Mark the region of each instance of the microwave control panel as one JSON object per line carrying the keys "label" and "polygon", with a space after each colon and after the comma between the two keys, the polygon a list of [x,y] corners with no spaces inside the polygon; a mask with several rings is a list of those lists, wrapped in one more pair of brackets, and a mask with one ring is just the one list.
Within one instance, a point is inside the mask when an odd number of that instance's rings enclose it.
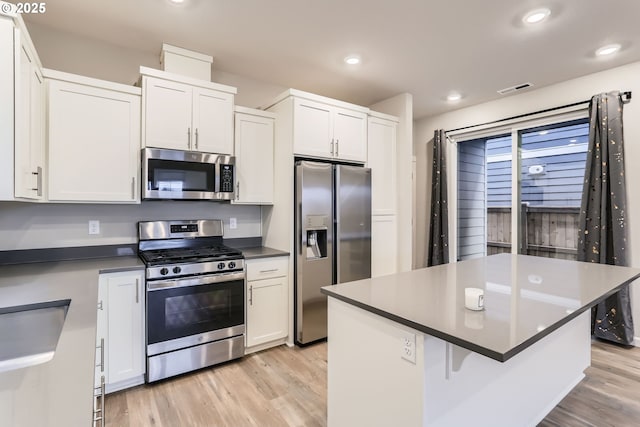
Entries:
{"label": "microwave control panel", "polygon": [[233,165],[221,165],[220,174],[220,191],[222,192],[233,193],[234,190]]}

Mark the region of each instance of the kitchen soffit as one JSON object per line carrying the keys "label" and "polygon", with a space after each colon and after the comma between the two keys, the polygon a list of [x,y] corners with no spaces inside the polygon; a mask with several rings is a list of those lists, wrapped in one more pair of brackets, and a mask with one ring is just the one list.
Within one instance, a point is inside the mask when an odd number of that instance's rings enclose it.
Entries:
{"label": "kitchen soffit", "polygon": [[[640,32],[637,25],[640,3],[635,0],[619,0],[602,7],[601,2],[579,0],[514,2],[510,0],[428,2],[422,0],[372,1],[368,0],[327,0],[319,1],[281,0],[277,2],[258,0],[192,0],[178,7],[165,0],[112,0],[107,3],[99,1],[57,0],[48,4],[46,14],[25,16],[26,21],[133,49],[157,53],[162,43],[167,42],[212,55],[215,69],[286,87],[293,87],[363,105],[369,105],[402,92],[412,93],[415,118],[426,116],[498,98],[496,90],[528,80],[540,87],[640,60]],[[548,7],[553,13],[542,25],[533,27],[523,24],[522,15],[537,7]],[[615,42],[623,46],[618,54],[604,60],[593,53],[598,46]],[[447,91],[453,88],[465,93],[464,101],[453,105],[446,102]],[[364,60],[357,68],[347,66],[342,58],[356,51]]]}

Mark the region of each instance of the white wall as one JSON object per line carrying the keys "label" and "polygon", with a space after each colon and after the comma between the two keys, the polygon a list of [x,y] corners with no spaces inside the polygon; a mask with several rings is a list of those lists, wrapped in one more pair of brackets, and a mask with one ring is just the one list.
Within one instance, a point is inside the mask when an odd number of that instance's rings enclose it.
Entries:
{"label": "white wall", "polygon": [[397,142],[397,189],[404,189],[389,197],[397,197],[398,250],[398,271],[411,271],[413,258],[412,251],[412,218],[413,214],[412,185],[413,152],[412,148],[413,134],[413,100],[411,94],[405,93],[379,102],[370,106],[372,110],[396,116],[399,120]]}
{"label": "white wall", "polygon": [[[0,250],[8,250],[137,243],[137,222],[143,220],[210,219],[223,219],[225,238],[236,238],[261,236],[260,206],[239,206],[215,202],[186,202],[156,201],[158,202],[144,202],[138,205],[95,205],[73,204],[40,204],[34,203],[0,202]],[[101,233],[97,235],[88,235],[88,220],[99,220]],[[229,217],[237,217],[237,229],[231,230],[229,224]]]}
{"label": "white wall", "polygon": [[[473,125],[589,99],[595,94],[614,90],[633,91],[634,99],[624,107],[624,126],[627,191],[627,223],[630,240],[628,251],[629,266],[640,267],[640,186],[633,184],[640,182],[640,168],[636,167],[640,160],[640,80],[640,61],[628,65],[574,79],[544,88],[465,108],[456,111],[422,119],[415,122],[414,152],[417,157],[417,178],[416,215],[417,227],[416,240],[417,255],[424,266],[429,220],[432,139],[434,129],[450,129]],[[640,284],[636,283],[632,288],[634,310],[633,315],[636,320],[636,337],[640,336]]]}
{"label": "white wall", "polygon": [[[80,37],[45,26],[29,22],[27,27],[42,63],[43,67],[66,72],[131,85],[138,81],[140,65],[161,70],[160,57],[160,44],[157,51],[152,53],[115,45],[95,39]],[[212,81],[238,88],[235,103],[243,106],[256,108],[269,102],[286,88],[239,75],[217,70],[215,60],[215,52],[202,52],[214,56],[214,61],[212,67]]]}

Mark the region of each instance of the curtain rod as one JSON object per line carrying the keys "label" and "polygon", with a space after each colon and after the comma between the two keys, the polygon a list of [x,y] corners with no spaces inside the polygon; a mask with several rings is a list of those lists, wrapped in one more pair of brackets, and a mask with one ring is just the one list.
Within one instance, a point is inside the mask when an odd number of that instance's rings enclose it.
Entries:
{"label": "curtain rod", "polygon": [[[576,106],[590,103],[591,100],[587,100],[564,105],[541,110],[529,113],[513,116],[484,123],[467,126],[454,129],[446,130],[445,133],[453,132],[487,125],[496,124],[511,120],[518,119],[534,115],[545,113]],[[626,104],[630,102],[632,97],[632,91],[627,91],[619,93],[623,103]]]}

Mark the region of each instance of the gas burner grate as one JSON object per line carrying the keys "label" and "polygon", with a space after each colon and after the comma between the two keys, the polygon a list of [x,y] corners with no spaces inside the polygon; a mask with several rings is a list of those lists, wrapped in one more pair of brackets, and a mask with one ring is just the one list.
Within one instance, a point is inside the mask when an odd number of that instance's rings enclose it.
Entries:
{"label": "gas burner grate", "polygon": [[154,265],[169,263],[183,262],[192,261],[199,262],[207,260],[226,259],[236,257],[241,257],[242,253],[235,249],[220,245],[220,246],[193,248],[179,248],[143,251],[140,254],[142,258],[147,264]]}

